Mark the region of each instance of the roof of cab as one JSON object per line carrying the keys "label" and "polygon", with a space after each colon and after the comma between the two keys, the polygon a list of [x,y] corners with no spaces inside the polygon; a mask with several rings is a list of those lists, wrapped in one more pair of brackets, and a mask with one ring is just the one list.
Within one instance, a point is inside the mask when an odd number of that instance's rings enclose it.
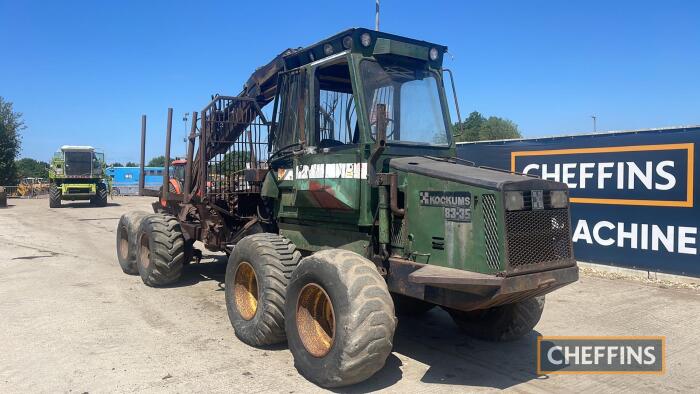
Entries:
{"label": "roof of cab", "polygon": [[94,147],[90,146],[82,146],[64,145],[60,147],[61,151],[95,151]]}
{"label": "roof of cab", "polygon": [[[446,46],[392,34],[381,31],[377,31],[364,28],[350,28],[306,47],[302,47],[294,49],[289,49],[281,54],[285,62],[288,69],[296,68],[331,55],[324,52],[324,46],[328,44],[332,49],[332,54],[338,53],[344,50],[351,50],[356,49],[362,51],[367,51],[371,52],[374,48],[378,39],[382,39],[400,42],[428,48],[432,47],[437,49],[439,53],[439,59],[437,63],[441,64],[443,55],[447,50]],[[343,43],[343,39],[348,36],[353,38],[353,42],[357,42],[363,33],[368,33],[372,37],[369,47],[365,48],[356,47],[352,48],[345,47]]]}

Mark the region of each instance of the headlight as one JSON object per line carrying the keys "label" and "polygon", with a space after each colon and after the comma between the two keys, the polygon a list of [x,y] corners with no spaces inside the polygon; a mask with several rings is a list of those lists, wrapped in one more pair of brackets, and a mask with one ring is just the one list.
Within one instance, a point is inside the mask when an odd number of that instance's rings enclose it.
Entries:
{"label": "headlight", "polygon": [[524,201],[523,192],[518,191],[505,192],[505,204],[506,210],[511,211],[516,211],[524,209]]}
{"label": "headlight", "polygon": [[342,44],[345,49],[350,49],[352,46],[353,40],[351,36],[345,36],[342,41]]}
{"label": "headlight", "polygon": [[371,43],[371,36],[370,34],[365,32],[360,36],[362,46],[367,47],[369,47]]}
{"label": "headlight", "polygon": [[567,207],[568,203],[568,195],[566,191],[562,190],[551,190],[550,193],[550,204],[552,208],[563,208]]}
{"label": "headlight", "polygon": [[58,166],[55,170],[55,173],[61,175],[59,174],[63,174],[63,169],[59,167]]}
{"label": "headlight", "polygon": [[430,61],[431,60],[433,61],[437,60],[439,54],[437,49],[435,48],[431,48],[429,52]]}
{"label": "headlight", "polygon": [[324,54],[327,56],[331,56],[329,55],[333,54],[333,47],[330,43],[326,43],[323,48],[324,50]]}

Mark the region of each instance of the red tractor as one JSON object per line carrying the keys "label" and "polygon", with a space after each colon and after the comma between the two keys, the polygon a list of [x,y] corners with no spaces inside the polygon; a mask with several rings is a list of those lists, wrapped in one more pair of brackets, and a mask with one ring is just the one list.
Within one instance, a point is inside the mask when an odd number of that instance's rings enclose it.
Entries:
{"label": "red tractor", "polygon": [[186,159],[176,159],[171,162],[169,188],[169,193],[181,194],[183,189],[181,184],[184,184],[185,174],[185,168],[187,161]]}

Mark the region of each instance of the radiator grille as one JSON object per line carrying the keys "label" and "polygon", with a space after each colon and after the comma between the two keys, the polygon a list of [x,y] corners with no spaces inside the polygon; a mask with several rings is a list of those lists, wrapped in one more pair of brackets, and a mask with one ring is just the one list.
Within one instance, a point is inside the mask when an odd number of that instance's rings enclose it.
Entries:
{"label": "radiator grille", "polygon": [[392,220],[391,233],[391,242],[392,246],[404,248],[406,244],[406,230],[405,219],[395,218]]}
{"label": "radiator grille", "polygon": [[487,264],[490,268],[498,270],[500,267],[499,240],[496,211],[495,196],[492,194],[484,194],[482,197],[482,205],[484,221],[484,228]]}
{"label": "radiator grille", "polygon": [[67,190],[67,194],[86,194],[91,192],[91,189],[89,188],[68,188]]}
{"label": "radiator grille", "polygon": [[568,209],[550,209],[546,210],[518,211],[506,212],[506,231],[509,268],[513,270],[527,270],[527,267],[536,264],[553,263],[559,261],[566,264],[563,260],[572,258],[570,237]]}

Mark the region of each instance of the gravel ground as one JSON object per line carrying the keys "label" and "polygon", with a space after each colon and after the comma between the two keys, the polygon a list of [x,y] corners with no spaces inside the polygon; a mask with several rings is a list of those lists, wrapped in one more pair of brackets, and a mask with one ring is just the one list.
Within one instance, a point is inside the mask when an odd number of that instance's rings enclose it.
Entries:
{"label": "gravel ground", "polygon": [[[11,200],[8,208],[0,209],[0,392],[276,392],[285,393],[322,391],[298,375],[286,345],[262,350],[248,347],[236,339],[228,321],[223,298],[225,257],[205,253],[203,263],[188,267],[183,279],[175,286],[159,289],[145,287],[138,276],[123,275],[115,257],[115,229],[120,215],[129,210],[148,209],[152,198],[123,197],[112,200],[107,208],[92,208],[82,203],[65,204],[65,208],[49,210],[47,200]],[[367,382],[344,390],[350,392],[382,390],[393,392],[469,392],[505,389],[521,392],[648,392],[667,391],[688,392],[697,390],[700,380],[697,328],[700,324],[700,289],[628,280],[584,272],[580,281],[548,296],[543,318],[531,335],[513,343],[497,344],[479,341],[462,335],[444,312],[437,309],[421,319],[400,319],[394,350],[384,369]],[[539,377],[535,374],[535,345],[536,335],[667,335],[667,372],[664,376],[600,375],[554,375]]]}

